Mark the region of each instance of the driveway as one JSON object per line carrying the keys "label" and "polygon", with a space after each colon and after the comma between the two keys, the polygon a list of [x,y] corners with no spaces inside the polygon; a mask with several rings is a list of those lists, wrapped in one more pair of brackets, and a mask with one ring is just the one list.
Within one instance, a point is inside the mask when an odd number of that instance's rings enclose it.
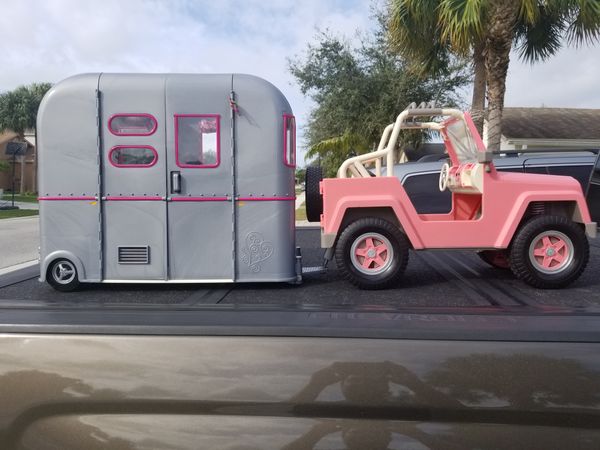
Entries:
{"label": "driveway", "polygon": [[39,243],[39,217],[29,217],[0,220],[0,269],[17,264],[33,260],[39,257],[38,251]]}

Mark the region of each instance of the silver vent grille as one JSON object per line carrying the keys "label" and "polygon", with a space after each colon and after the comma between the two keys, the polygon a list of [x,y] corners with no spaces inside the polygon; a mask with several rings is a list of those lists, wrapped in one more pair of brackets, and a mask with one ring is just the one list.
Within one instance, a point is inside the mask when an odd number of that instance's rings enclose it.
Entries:
{"label": "silver vent grille", "polygon": [[150,264],[150,246],[118,246],[118,264]]}

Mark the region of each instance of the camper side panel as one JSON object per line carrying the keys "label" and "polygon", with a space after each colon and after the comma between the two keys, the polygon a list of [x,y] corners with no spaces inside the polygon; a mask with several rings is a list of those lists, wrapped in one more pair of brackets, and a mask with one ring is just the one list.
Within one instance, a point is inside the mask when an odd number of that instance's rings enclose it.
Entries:
{"label": "camper side panel", "polygon": [[39,155],[40,233],[41,278],[45,279],[47,264],[59,257],[69,257],[78,266],[80,279],[84,281],[98,281],[101,277],[100,252],[100,203],[96,200],[99,194],[98,135],[96,92],[98,80],[98,74],[89,74],[69,78],[53,87],[46,95],[40,106],[37,124],[37,139]]}
{"label": "camper side panel", "polygon": [[284,156],[285,144],[284,126],[286,117],[292,117],[292,110],[282,93],[269,82],[254,76],[236,74],[232,80],[238,108],[235,127],[236,147],[236,191],[238,199],[236,203],[237,259],[237,281],[295,281],[295,170],[292,164],[287,164]]}
{"label": "camper side panel", "polygon": [[103,177],[104,249],[104,280],[136,281],[141,280],[165,280],[167,272],[166,184],[165,117],[164,76],[159,74],[102,74],[100,81],[102,96]]}

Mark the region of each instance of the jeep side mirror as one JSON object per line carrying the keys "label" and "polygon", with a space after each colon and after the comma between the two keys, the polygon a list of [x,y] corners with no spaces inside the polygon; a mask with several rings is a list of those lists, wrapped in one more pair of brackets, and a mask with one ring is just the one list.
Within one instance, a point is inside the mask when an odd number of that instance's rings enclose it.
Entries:
{"label": "jeep side mirror", "polygon": [[485,150],[487,151],[477,153],[477,159],[478,163],[487,164],[492,162],[493,160],[493,156],[494,156],[492,151],[489,151]]}

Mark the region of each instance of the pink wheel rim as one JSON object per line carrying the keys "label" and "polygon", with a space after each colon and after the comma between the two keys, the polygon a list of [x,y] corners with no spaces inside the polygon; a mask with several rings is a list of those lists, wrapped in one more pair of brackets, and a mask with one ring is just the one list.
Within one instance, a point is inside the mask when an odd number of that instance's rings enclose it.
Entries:
{"label": "pink wheel rim", "polygon": [[393,249],[389,240],[384,236],[378,233],[367,233],[358,237],[354,242],[351,249],[351,259],[354,266],[358,271],[369,275],[380,273],[387,269],[391,264],[393,257]]}
{"label": "pink wheel rim", "polygon": [[541,233],[533,240],[529,250],[529,256],[531,261],[539,271],[550,274],[560,272],[569,266],[573,259],[573,244],[569,237],[560,232],[554,231]]}

